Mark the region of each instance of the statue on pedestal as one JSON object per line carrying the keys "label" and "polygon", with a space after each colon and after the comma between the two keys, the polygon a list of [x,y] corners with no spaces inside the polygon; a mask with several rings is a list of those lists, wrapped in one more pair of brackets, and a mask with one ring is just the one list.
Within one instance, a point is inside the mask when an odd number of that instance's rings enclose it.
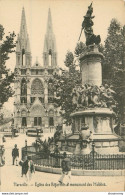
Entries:
{"label": "statue on pedestal", "polygon": [[82,128],[81,126],[81,130],[79,136],[79,137],[81,141],[81,154],[89,154],[91,151],[90,145],[91,139],[91,133],[92,133],[89,129],[89,127],[85,124],[83,124]]}
{"label": "statue on pedestal", "polygon": [[91,137],[92,133],[89,129],[89,127],[85,124],[83,124],[80,131],[79,132],[79,141],[76,145],[75,152],[75,154],[89,154],[91,151],[90,143],[92,142],[92,138]]}
{"label": "statue on pedestal", "polygon": [[92,20],[95,16],[92,16],[93,11],[92,2],[89,7],[88,5],[88,9],[86,15],[84,17],[84,21],[83,19],[81,33],[79,39],[79,41],[82,33],[83,28],[84,30],[84,31],[86,39],[86,45],[88,46],[94,44],[98,45],[101,41],[100,35],[94,35],[92,25],[93,27],[94,23]]}

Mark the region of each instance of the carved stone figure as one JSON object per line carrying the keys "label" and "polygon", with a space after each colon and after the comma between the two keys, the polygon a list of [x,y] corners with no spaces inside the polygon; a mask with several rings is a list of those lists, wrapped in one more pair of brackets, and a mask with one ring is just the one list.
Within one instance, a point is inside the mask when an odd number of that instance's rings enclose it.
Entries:
{"label": "carved stone figure", "polygon": [[72,96],[72,101],[73,105],[77,108],[76,109],[83,107],[86,108],[86,107],[91,108],[96,107],[100,107],[113,109],[116,105],[116,103],[113,96],[115,93],[108,85],[97,87],[99,86],[86,84],[83,86],[78,87],[78,86],[73,89]]}
{"label": "carved stone figure", "polygon": [[84,21],[83,19],[81,33],[79,39],[79,41],[82,33],[83,28],[84,30],[84,31],[86,39],[86,43],[87,47],[89,45],[95,44],[98,45],[101,41],[100,35],[94,35],[92,26],[94,25],[93,21],[91,20],[96,16],[92,16],[93,11],[92,2],[89,7],[88,5],[88,9],[86,15],[84,17]]}

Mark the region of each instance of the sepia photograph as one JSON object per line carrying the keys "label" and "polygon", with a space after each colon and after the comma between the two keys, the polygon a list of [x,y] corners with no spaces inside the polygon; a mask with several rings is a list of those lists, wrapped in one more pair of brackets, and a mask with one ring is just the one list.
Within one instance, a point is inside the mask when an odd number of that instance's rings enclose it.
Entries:
{"label": "sepia photograph", "polygon": [[125,0],[26,0],[0,0],[0,192],[125,192]]}

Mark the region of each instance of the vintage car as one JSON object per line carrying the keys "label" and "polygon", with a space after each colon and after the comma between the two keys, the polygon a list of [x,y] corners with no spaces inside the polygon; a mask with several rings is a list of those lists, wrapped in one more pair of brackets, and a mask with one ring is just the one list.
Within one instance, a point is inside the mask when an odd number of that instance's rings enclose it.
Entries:
{"label": "vintage car", "polygon": [[39,127],[35,128],[37,127],[29,127],[26,132],[26,134],[27,136],[40,137],[42,136],[43,131],[41,127],[37,128]]}

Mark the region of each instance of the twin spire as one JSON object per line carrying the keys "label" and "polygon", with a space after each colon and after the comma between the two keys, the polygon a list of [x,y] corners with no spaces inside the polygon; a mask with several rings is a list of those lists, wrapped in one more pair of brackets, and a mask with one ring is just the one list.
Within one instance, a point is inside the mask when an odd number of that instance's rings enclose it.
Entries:
{"label": "twin spire", "polygon": [[[50,7],[48,11],[48,15],[47,28],[46,33],[44,41],[44,46],[43,53],[44,65],[48,66],[47,65],[47,60],[46,62],[47,56],[47,55],[51,55],[49,54],[56,56],[56,43],[55,36],[53,32],[52,21],[51,12]],[[30,46],[29,38],[28,35],[26,22],[25,11],[24,6],[22,10],[21,23],[20,28],[20,32],[18,36],[17,41],[16,52],[21,52],[19,51],[25,50],[25,52],[31,53]],[[52,65],[56,64],[56,60],[53,61]]]}
{"label": "twin spire", "polygon": [[23,6],[21,19],[20,32],[20,37],[24,37],[27,38],[27,31],[26,20],[24,7]]}
{"label": "twin spire", "polygon": [[30,47],[29,37],[27,31],[27,29],[26,20],[24,6],[22,10],[21,22],[20,29],[20,33],[18,34],[17,43],[16,51],[19,52],[23,49],[27,52],[31,52]]}
{"label": "twin spire", "polygon": [[53,33],[52,22],[51,11],[49,7],[48,14],[48,18],[47,25],[47,29],[46,33],[48,34],[52,34]]}

